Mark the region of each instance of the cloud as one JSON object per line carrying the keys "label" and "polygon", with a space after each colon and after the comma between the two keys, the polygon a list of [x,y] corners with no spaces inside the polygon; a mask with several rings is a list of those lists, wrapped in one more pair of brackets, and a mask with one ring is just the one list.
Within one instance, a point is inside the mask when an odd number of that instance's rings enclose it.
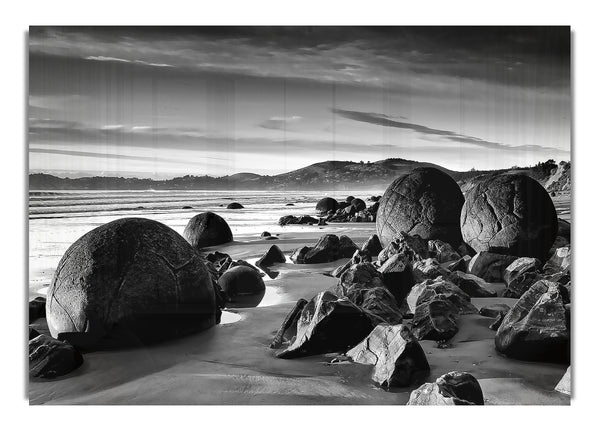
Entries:
{"label": "cloud", "polygon": [[565,151],[554,148],[535,145],[527,145],[513,146],[501,143],[489,141],[479,138],[441,129],[437,129],[414,123],[404,122],[391,119],[390,117],[382,114],[356,111],[339,109],[333,108],[332,112],[344,118],[350,119],[358,122],[362,122],[379,126],[396,128],[410,130],[427,136],[431,136],[452,142],[469,144],[485,148],[496,150],[520,150],[524,151],[547,150],[561,152]]}
{"label": "cloud", "polygon": [[300,116],[295,115],[291,116],[284,117],[280,116],[275,116],[270,118],[259,124],[258,126],[266,129],[281,130],[287,129],[290,124],[299,122],[303,118]]}

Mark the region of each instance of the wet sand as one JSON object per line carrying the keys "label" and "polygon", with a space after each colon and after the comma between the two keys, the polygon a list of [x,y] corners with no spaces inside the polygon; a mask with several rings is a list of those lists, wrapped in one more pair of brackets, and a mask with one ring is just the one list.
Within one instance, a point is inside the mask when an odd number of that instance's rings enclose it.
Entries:
{"label": "wet sand", "polygon": [[[30,404],[340,404],[406,404],[412,390],[420,384],[388,391],[379,388],[370,379],[371,367],[357,364],[329,364],[333,354],[290,360],[278,359],[268,346],[288,311],[299,297],[309,299],[315,294],[336,284],[337,279],[325,275],[344,261],[315,265],[278,264],[270,268],[275,278],[264,277],[268,292],[258,308],[228,310],[226,322],[234,320],[237,313],[239,320],[219,325],[205,332],[164,343],[125,350],[85,353],[83,366],[67,376],[51,381],[29,381]],[[461,317],[459,333],[454,337],[449,348],[439,349],[433,341],[421,341],[432,370],[426,381],[433,381],[442,374],[454,370],[470,372],[480,381],[487,404],[569,404],[570,397],[552,390],[565,373],[567,365],[525,362],[505,358],[496,353],[493,342],[494,332],[488,328],[493,319],[474,315]],[[245,259],[253,262],[273,244],[277,244],[287,256],[298,246],[314,244],[323,233],[347,234],[359,245],[376,230],[374,223],[343,223],[320,227],[314,226],[288,230],[284,227],[275,230],[281,239],[275,241],[255,240],[256,235],[236,237],[236,242],[213,248],[229,254],[236,259]],[[500,298],[472,299],[476,307],[501,302],[512,304],[515,300]],[[44,320],[39,320],[32,325],[41,331],[46,331]],[[499,291],[503,285],[495,284],[492,288]]]}

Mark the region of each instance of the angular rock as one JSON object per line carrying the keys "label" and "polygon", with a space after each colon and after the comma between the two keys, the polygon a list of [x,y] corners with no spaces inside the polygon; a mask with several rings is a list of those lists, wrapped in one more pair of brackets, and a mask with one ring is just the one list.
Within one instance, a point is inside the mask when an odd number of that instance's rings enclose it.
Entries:
{"label": "angular rock", "polygon": [[379,268],[384,284],[395,297],[398,304],[401,308],[405,308],[405,300],[415,282],[415,280],[412,269],[410,265],[407,266],[400,255],[394,255],[384,263],[384,265]]}
{"label": "angular rock", "polygon": [[304,263],[309,264],[314,264],[331,262],[337,260],[340,255],[340,240],[336,235],[330,234],[326,234],[320,238],[316,245],[309,250],[304,257]]}
{"label": "angular rock", "polygon": [[280,248],[273,244],[269,249],[256,263],[257,266],[262,267],[268,267],[276,263],[285,263],[286,261],[285,255],[283,253]]}
{"label": "angular rock", "polygon": [[508,305],[499,303],[501,304],[495,304],[482,306],[479,311],[479,314],[483,316],[492,318],[496,319],[502,315],[506,315],[510,309]]}
{"label": "angular rock", "polygon": [[484,405],[483,393],[479,383],[470,373],[453,371],[440,377],[433,383],[426,383],[411,393],[409,401],[406,405]]}
{"label": "angular rock", "polygon": [[526,272],[519,275],[512,279],[506,290],[502,294],[503,297],[512,298],[519,298],[534,284],[538,281],[544,278],[543,275],[538,272]]}
{"label": "angular rock", "polygon": [[306,246],[304,246],[295,250],[290,257],[291,261],[296,264],[301,264],[305,263],[305,257],[307,253],[311,250],[311,248]]}
{"label": "angular rock", "polygon": [[562,271],[570,273],[571,265],[571,247],[569,246],[556,249],[554,253],[546,263],[543,268],[545,273],[552,273]]}
{"label": "angular rock", "polygon": [[297,324],[296,337],[291,345],[276,355],[280,358],[287,359],[319,354],[344,351],[362,341],[374,328],[370,317],[361,309],[347,299],[336,297],[333,293],[326,291],[320,293],[311,299],[303,308]]}
{"label": "angular rock", "polygon": [[35,329],[30,326],[29,329],[29,340],[35,338],[41,334]]}
{"label": "angular rock", "polygon": [[204,212],[191,218],[184,229],[183,236],[195,249],[200,249],[233,241],[233,234],[227,222],[220,216],[212,212]]}
{"label": "angular rock", "polygon": [[500,326],[502,323],[507,313],[508,312],[500,312],[492,324],[490,324],[489,329],[494,330],[492,331],[497,331]]}
{"label": "angular rock", "polygon": [[348,258],[352,257],[354,253],[358,250],[358,246],[349,237],[345,235],[341,235],[339,238],[339,247],[338,258]]}
{"label": "angular rock", "polygon": [[413,263],[419,260],[428,258],[429,254],[427,241],[423,240],[419,235],[411,236],[401,231],[397,236],[395,236],[379,254],[378,257],[378,261],[380,265],[382,264],[393,255],[400,254],[404,258],[407,263]]}
{"label": "angular rock", "polygon": [[29,340],[29,377],[51,379],[70,373],[83,364],[83,357],[73,346],[65,342],[62,342],[46,335],[40,335]]}
{"label": "angular rock", "polygon": [[440,240],[434,239],[436,240],[428,240],[428,246],[429,252],[431,257],[435,258],[438,262],[442,263],[459,260],[461,257],[452,247],[451,245],[447,243]]}
{"label": "angular rock", "polygon": [[468,268],[468,264],[471,259],[471,257],[467,255],[462,257],[458,260],[454,262],[453,262],[447,267],[448,271],[452,272],[456,271],[467,272]]}
{"label": "angular rock", "polygon": [[46,298],[42,297],[37,297],[30,301],[29,302],[29,323],[33,322],[39,318],[46,316]]}
{"label": "angular rock", "polygon": [[503,272],[503,279],[508,288],[511,284],[516,278],[517,278],[523,274],[530,272],[539,272],[542,266],[541,262],[538,258],[525,257],[521,257],[514,260]]}
{"label": "angular rock", "polygon": [[416,309],[421,303],[429,301],[434,297],[439,298],[440,296],[451,302],[456,308],[459,314],[477,314],[478,312],[477,308],[470,302],[470,297],[451,282],[439,278],[430,283],[425,283],[425,288],[423,289],[416,302]]}
{"label": "angular rock", "polygon": [[536,257],[544,260],[556,236],[558,225],[556,211],[552,200],[542,185],[534,179],[523,174],[500,174],[479,181],[472,189],[467,192],[465,202],[461,212],[461,228],[463,240],[478,252],[488,251],[510,255]]}
{"label": "angular rock", "polygon": [[483,251],[476,254],[469,262],[467,271],[483,279],[488,282],[502,282],[504,270],[518,257]]}
{"label": "angular rock", "polygon": [[384,387],[404,387],[409,385],[416,379],[429,372],[430,367],[425,354],[419,343],[407,327],[403,325],[378,325],[363,341],[346,353],[356,363],[374,365],[372,376],[373,381]]}
{"label": "angular rock", "polygon": [[302,310],[307,303],[305,299],[301,298],[296,303],[285,319],[270,345],[270,348],[280,348],[284,343],[289,342],[296,336],[297,324]]}
{"label": "angular rock", "polygon": [[563,393],[570,396],[571,394],[571,366],[569,366],[561,379],[558,383],[555,388],[556,391]]}
{"label": "angular rock", "polygon": [[367,239],[361,248],[362,251],[367,251],[371,257],[379,256],[378,255],[383,248],[381,244],[377,235],[373,234]]}
{"label": "angular rock", "polygon": [[446,280],[450,281],[469,296],[473,298],[484,298],[495,297],[497,296],[496,292],[492,292],[486,288],[486,282],[482,279],[472,274],[467,274],[460,271],[455,271],[446,276]]}
{"label": "angular rock", "polygon": [[298,217],[291,215],[281,217],[278,222],[280,226],[284,226],[290,224],[315,224],[319,222],[319,220],[313,217],[306,215]]}
{"label": "angular rock", "polygon": [[461,241],[460,222],[460,213],[464,198],[459,186],[449,175],[435,168],[426,167],[415,169],[409,173],[398,178],[388,187],[380,201],[380,205],[377,214],[377,233],[383,245],[387,245],[397,235],[403,231],[411,235],[419,235],[424,239],[438,239],[456,245]]}
{"label": "angular rock", "polygon": [[445,276],[449,274],[449,271],[440,265],[435,259],[430,258],[415,262],[412,267],[414,276],[416,282],[421,282],[427,279],[434,279],[440,276]]}
{"label": "angular rock", "polygon": [[567,318],[567,312],[563,297],[565,293],[559,284],[544,280],[540,280],[533,285],[519,300],[508,313],[496,333],[495,342],[496,349],[501,353],[512,358],[531,361],[554,362],[564,362],[569,360],[570,354],[570,323]]}
{"label": "angular rock", "polygon": [[459,312],[455,305],[442,295],[435,295],[428,301],[422,302],[417,305],[414,315],[412,326],[413,332],[419,341],[424,339],[437,341],[444,340],[448,340],[454,336],[458,331],[457,321]]}

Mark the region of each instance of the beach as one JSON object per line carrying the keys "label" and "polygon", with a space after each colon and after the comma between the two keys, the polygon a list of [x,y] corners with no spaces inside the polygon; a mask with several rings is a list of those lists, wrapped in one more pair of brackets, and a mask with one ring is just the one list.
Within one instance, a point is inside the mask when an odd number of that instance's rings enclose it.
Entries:
{"label": "beach", "polygon": [[[58,262],[68,247],[83,234],[104,223],[123,217],[143,217],[162,222],[181,234],[189,219],[200,212],[212,211],[222,216],[231,226],[234,242],[209,248],[253,263],[275,243],[284,253],[289,262],[273,265],[264,277],[267,292],[257,308],[226,309],[221,324],[204,332],[154,345],[121,350],[85,352],[83,365],[71,373],[50,381],[29,380],[30,404],[396,404],[405,405],[412,391],[423,382],[404,388],[381,389],[371,379],[371,366],[343,363],[330,364],[335,354],[316,355],[294,360],[279,359],[269,345],[288,312],[299,298],[309,299],[318,293],[336,285],[337,279],[327,275],[348,259],[321,264],[293,264],[288,257],[298,247],[314,244],[324,234],[348,235],[359,247],[375,230],[375,223],[330,223],[325,226],[293,225],[279,226],[277,220],[284,215],[315,215],[315,202],[326,195],[343,201],[348,194],[366,200],[370,196],[383,194],[383,190],[314,192],[292,191],[258,193],[238,191],[50,192],[30,191],[29,244],[29,297],[45,296]],[[432,370],[424,381],[429,382],[450,371],[465,371],[476,377],[482,388],[486,404],[569,404],[570,397],[553,390],[565,372],[567,365],[521,361],[507,358],[496,352],[493,341],[495,332],[488,328],[494,319],[477,315],[463,315],[459,322],[460,329],[448,348],[438,348],[436,341],[420,341]],[[562,194],[553,199],[559,217],[570,221],[570,196]],[[514,305],[516,298],[472,298],[475,307],[500,303]],[[30,325],[43,333],[48,333],[44,318]],[[232,201],[242,203],[243,209],[229,210],[224,207]],[[488,289],[500,292],[505,288],[502,283],[488,283]],[[262,231],[269,231],[277,240],[260,239]]]}

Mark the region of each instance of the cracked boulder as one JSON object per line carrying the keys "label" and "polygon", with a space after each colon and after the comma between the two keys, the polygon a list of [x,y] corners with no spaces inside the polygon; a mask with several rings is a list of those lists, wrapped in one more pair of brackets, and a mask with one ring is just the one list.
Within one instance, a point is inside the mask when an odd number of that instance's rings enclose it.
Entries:
{"label": "cracked boulder", "polygon": [[453,371],[439,377],[434,383],[426,383],[412,392],[409,401],[406,405],[484,405],[483,393],[480,385],[476,378],[469,373]]}
{"label": "cracked boulder", "polygon": [[204,212],[191,218],[185,228],[182,236],[195,248],[200,249],[233,241],[233,237],[232,232],[227,222],[220,216],[212,212]]}
{"label": "cracked boulder", "polygon": [[557,235],[558,224],[556,210],[548,192],[535,180],[523,174],[502,174],[480,181],[467,193],[460,219],[463,240],[477,252],[488,251],[509,255],[545,258]]}
{"label": "cracked boulder", "polygon": [[295,339],[290,346],[276,355],[280,358],[288,359],[319,354],[344,351],[360,342],[372,331],[375,326],[366,312],[345,298],[339,298],[329,291],[324,291],[312,298],[303,308],[298,319]]}
{"label": "cracked boulder", "polygon": [[253,307],[259,304],[265,293],[265,284],[260,274],[255,270],[243,265],[239,265],[229,269],[223,273],[217,282],[225,294],[226,300],[226,305],[230,307]]}
{"label": "cracked boulder", "polygon": [[105,339],[121,334],[118,343],[128,344],[166,339],[206,329],[215,325],[217,318],[217,306],[211,277],[202,257],[176,232],[162,223],[142,218],[123,218],[103,225],[85,234],[70,246],[59,262],[47,295],[46,312],[49,331],[54,338],[67,341],[74,346],[95,347]]}
{"label": "cracked boulder", "polygon": [[509,357],[522,360],[548,362],[568,362],[570,355],[570,327],[568,305],[569,299],[565,288],[557,283],[545,280],[540,280],[530,287],[506,315],[495,336],[495,345],[497,351]]}
{"label": "cracked boulder", "polygon": [[393,238],[401,232],[405,232],[411,235],[418,235],[425,240],[438,239],[456,246],[461,242],[460,221],[460,213],[464,198],[459,186],[449,175],[435,168],[425,167],[415,169],[409,173],[398,178],[390,184],[380,201],[376,219],[376,225],[377,233],[383,245],[387,245]]}
{"label": "cracked boulder", "polygon": [[46,335],[39,335],[29,340],[29,373],[30,377],[50,379],[65,375],[77,369],[83,362],[83,357],[74,347],[66,342],[62,342]]}
{"label": "cracked boulder", "polygon": [[378,325],[363,341],[346,353],[354,362],[369,365],[374,365],[372,380],[384,388],[409,386],[416,380],[429,372],[430,367],[425,354],[418,341],[405,325]]}

